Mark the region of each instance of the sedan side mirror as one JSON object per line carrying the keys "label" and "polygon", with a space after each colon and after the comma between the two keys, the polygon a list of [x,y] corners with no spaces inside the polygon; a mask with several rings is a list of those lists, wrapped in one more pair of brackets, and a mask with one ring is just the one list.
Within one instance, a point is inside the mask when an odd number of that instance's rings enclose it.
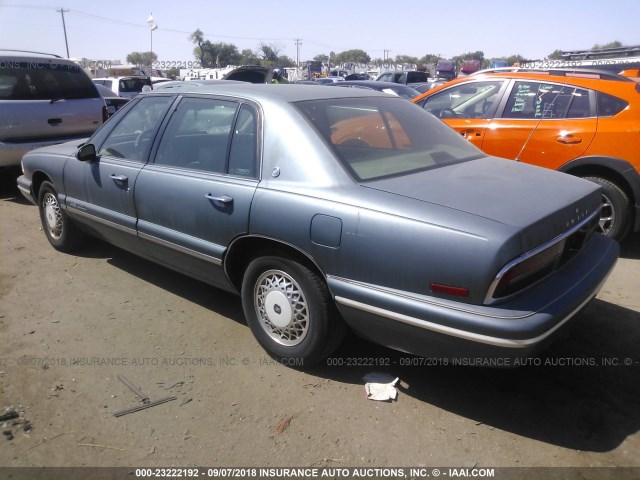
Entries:
{"label": "sedan side mirror", "polygon": [[84,161],[91,162],[95,161],[97,158],[95,147],[93,144],[85,144],[79,148],[76,154],[76,158],[80,161]]}

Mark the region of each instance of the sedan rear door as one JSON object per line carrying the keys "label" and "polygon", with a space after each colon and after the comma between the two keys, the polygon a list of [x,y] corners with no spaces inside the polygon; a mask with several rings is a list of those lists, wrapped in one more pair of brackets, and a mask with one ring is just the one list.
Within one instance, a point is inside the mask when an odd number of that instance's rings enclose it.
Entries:
{"label": "sedan rear door", "polygon": [[173,111],[154,154],[154,162],[141,171],[136,182],[135,201],[138,218],[138,232],[148,251],[161,263],[222,288],[230,289],[222,268],[222,259],[228,246],[235,237],[248,231],[250,207],[258,182],[258,110],[251,105],[230,100],[194,96],[183,98]]}

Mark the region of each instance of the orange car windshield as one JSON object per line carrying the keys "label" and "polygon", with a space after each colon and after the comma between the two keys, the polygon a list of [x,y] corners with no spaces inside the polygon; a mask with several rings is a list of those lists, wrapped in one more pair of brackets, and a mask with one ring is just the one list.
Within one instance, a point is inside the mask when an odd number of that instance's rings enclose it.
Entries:
{"label": "orange car windshield", "polygon": [[416,106],[401,99],[371,97],[367,98],[347,98],[307,101],[296,104],[331,148],[335,155],[358,181],[369,181],[391,176],[398,176],[469,160],[483,156],[482,152],[461,137],[443,123]]}

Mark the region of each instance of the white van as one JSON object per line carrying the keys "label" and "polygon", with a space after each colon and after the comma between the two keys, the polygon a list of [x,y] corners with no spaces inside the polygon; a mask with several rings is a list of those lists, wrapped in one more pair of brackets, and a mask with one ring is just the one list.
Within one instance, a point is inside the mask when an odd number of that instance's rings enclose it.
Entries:
{"label": "white van", "polygon": [[23,155],[33,149],[63,142],[89,137],[106,119],[108,115],[104,99],[100,95],[84,70],[72,61],[50,54],[10,50],[0,50],[0,167],[10,167],[19,165]]}

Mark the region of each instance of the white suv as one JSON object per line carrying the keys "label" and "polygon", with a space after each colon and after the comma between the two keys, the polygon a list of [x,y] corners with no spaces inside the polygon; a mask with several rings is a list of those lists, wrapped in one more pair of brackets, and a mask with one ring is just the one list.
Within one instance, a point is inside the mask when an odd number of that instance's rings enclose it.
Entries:
{"label": "white suv", "polygon": [[105,103],[86,73],[74,62],[55,55],[8,50],[0,50],[0,167],[9,167],[19,165],[22,157],[26,152],[40,147],[72,140],[88,137],[106,120],[107,114]]}
{"label": "white suv", "polygon": [[94,78],[92,79],[95,84],[102,85],[110,89],[119,96],[129,98],[137,96],[140,92],[151,90],[152,88],[152,84],[149,77],[128,76],[124,76],[120,77],[112,77]]}

